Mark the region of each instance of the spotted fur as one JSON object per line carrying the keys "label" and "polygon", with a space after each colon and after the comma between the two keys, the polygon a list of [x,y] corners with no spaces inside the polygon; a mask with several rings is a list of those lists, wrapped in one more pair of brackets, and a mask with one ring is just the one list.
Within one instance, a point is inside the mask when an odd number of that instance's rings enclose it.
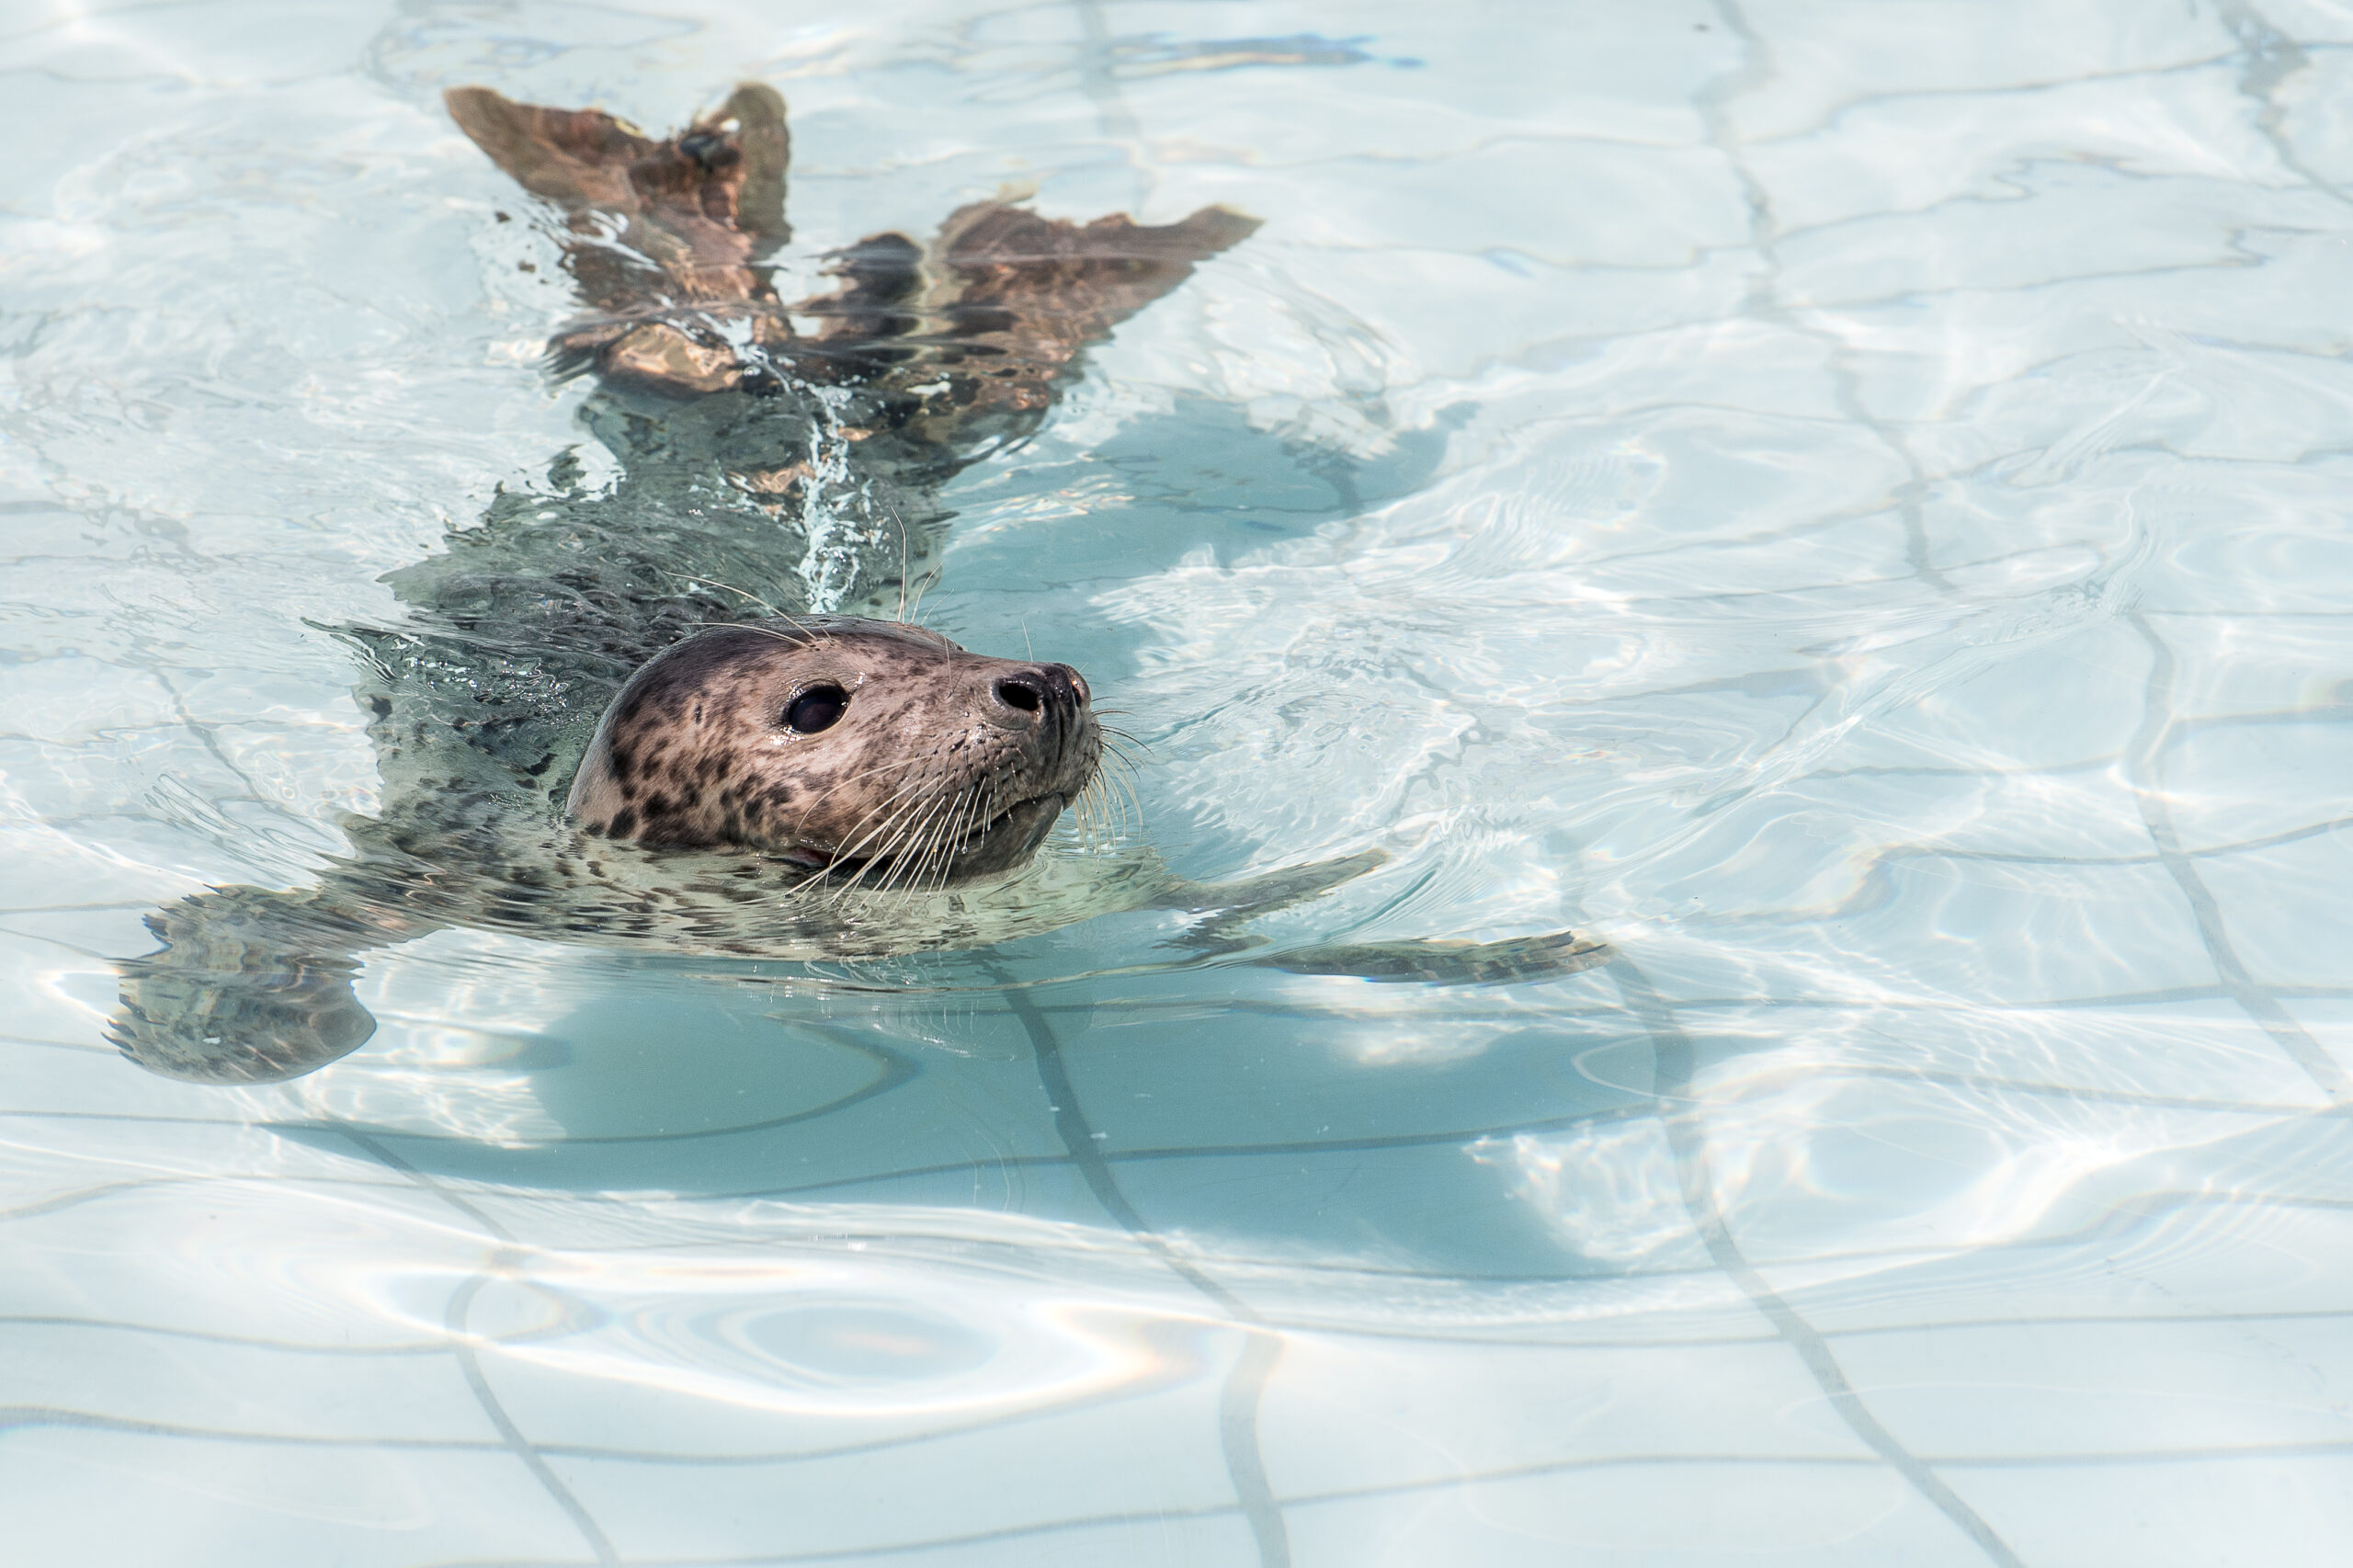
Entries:
{"label": "spotted fur", "polygon": [[[919,626],[847,617],[777,619],[702,631],[658,656],[634,676],[606,711],[565,801],[567,815],[591,834],[653,846],[749,848],[831,870],[858,870],[889,860],[881,882],[927,886],[1009,867],[1027,856],[1055,817],[1094,780],[1102,745],[1085,680],[1066,665],[981,657]],[[798,733],[787,720],[796,698],[812,691],[843,693],[840,714],[818,733]]]}

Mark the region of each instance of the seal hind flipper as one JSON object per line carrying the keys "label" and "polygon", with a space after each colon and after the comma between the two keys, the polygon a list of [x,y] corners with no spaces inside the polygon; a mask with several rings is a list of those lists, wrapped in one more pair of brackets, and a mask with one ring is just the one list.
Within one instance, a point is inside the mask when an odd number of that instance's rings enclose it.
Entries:
{"label": "seal hind flipper", "polygon": [[356,914],[355,904],[331,883],[319,889],[288,892],[233,886],[194,895],[145,918],[147,928],[164,944],[160,951],[120,962],[120,1006],[107,1027],[108,1039],[131,1059],[158,1074],[199,1082],[228,1085],[275,1082],[306,1074],[356,1050],[374,1033],[375,1020],[357,1000],[350,982],[359,967],[357,950],[421,934],[421,928],[396,931]]}
{"label": "seal hind flipper", "polygon": [[560,334],[551,350],[560,374],[597,367],[609,375],[688,394],[728,390],[742,382],[742,368],[724,335],[701,330],[698,316],[743,318],[756,344],[780,343],[790,335],[763,264],[791,233],[785,214],[790,142],[784,101],[770,86],[746,82],[721,108],[674,137],[656,141],[605,111],[520,104],[479,85],[449,89],[444,101],[458,126],[518,184],[567,213],[564,264],[595,317]]}
{"label": "seal hind flipper", "polygon": [[[790,237],[785,212],[790,142],[785,101],[765,84],[745,83],[716,110],[673,137],[656,141],[601,109],[571,110],[517,103],[485,87],[449,88],[443,99],[458,126],[513,179],[575,218],[603,212],[631,221],[619,239],[669,275],[669,281],[688,298],[769,299],[765,279],[748,269]],[[608,236],[575,224],[585,247],[608,248]],[[642,286],[616,305],[651,302]]]}
{"label": "seal hind flipper", "polygon": [[1082,222],[1045,218],[1020,205],[995,199],[959,209],[920,253],[901,234],[874,235],[835,256],[835,269],[849,280],[841,291],[797,302],[794,312],[826,321],[813,343],[801,349],[873,375],[887,364],[902,387],[929,386],[914,428],[949,446],[969,446],[976,437],[1019,433],[1041,416],[1079,369],[1082,351],[1110,337],[1113,328],[1181,284],[1197,266],[1255,233],[1259,221],[1222,207],[1202,208],[1176,224],[1142,225],[1120,214]]}
{"label": "seal hind flipper", "polygon": [[[1076,371],[1081,352],[1258,227],[1257,221],[1221,207],[1203,208],[1173,225],[1141,225],[1120,214],[1083,223],[1048,218],[1006,199],[972,203],[952,213],[926,247],[894,233],[871,236],[833,256],[840,289],[787,306],[776,295],[764,263],[791,233],[784,214],[790,142],[784,101],[772,88],[752,82],[684,132],[659,142],[602,110],[525,106],[479,85],[449,89],[444,99],[456,123],[513,179],[568,214],[565,262],[594,316],[556,335],[550,355],[560,375],[594,368],[608,379],[688,397],[756,384],[785,359],[810,380],[870,381],[895,376],[897,389],[922,392],[910,434],[951,447],[1028,431]],[[822,323],[812,337],[795,334],[792,314]]]}

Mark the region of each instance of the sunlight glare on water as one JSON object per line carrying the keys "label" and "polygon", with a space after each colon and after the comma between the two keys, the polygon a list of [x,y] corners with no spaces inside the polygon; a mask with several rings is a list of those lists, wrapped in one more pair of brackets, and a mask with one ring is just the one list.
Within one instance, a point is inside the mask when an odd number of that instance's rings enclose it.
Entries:
{"label": "sunlight glare on water", "polygon": [[[0,1517],[27,1563],[710,1564],[861,1562],[975,1564],[2325,1564],[2353,1537],[2353,1011],[2345,936],[2353,608],[2353,10],[2334,1],[1518,6],[491,4],[28,4],[0,19],[13,144],[0,222],[0,512],[6,523],[0,859],[8,1088],[0,1103]],[[1131,909],[977,950],[810,962],[652,953],[453,929],[365,956],[369,1045],[307,1078],[228,1089],[142,1074],[101,1036],[147,914],[210,886],[305,887],[387,799],[340,627],[401,613],[383,582],[574,454],[592,490],[615,470],[539,357],[574,308],[553,229],[444,114],[454,85],[676,127],[749,77],[791,104],[790,298],[821,288],[825,253],[1015,187],[1057,218],[1234,207],[1265,225],[1117,332],[1039,437],[964,471],[927,624],[982,652],[1069,661],[1141,743],[1129,833],[1187,878],[1222,882],[1380,850],[1378,869],[1190,947],[1183,912]],[[1608,965],[1517,984],[1380,983],[1249,962],[1328,945],[1526,937],[1572,927],[1611,945]]]}

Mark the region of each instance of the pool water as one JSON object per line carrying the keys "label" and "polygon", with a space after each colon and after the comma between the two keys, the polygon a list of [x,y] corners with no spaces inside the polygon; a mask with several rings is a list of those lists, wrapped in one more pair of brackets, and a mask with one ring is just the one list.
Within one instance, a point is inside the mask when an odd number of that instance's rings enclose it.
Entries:
{"label": "pool water", "polygon": [[[2325,1564],[2353,1539],[2353,7],[2333,0],[1527,5],[951,4],[25,4],[0,17],[11,146],[0,190],[0,494],[6,703],[0,723],[0,1521],[27,1564]],[[100,1038],[144,914],[208,885],[301,886],[379,799],[347,647],[324,629],[395,613],[381,578],[589,440],[535,358],[571,307],[554,242],[438,107],[454,84],[676,125],[745,75],[776,84],[793,108],[792,267],[1016,184],[1057,216],[1236,206],[1266,226],[1118,333],[1044,435],[955,482],[956,528],[922,619],[974,648],[1068,659],[1145,743],[1133,833],[1188,877],[1233,879],[1379,848],[1380,870],[1256,926],[1271,944],[1591,933],[1615,961],[1538,983],[1385,984],[1187,958],[1176,915],[1119,915],[979,952],[801,964],[637,955],[458,931],[369,956],[358,988],[382,1027],[358,1054],[287,1085],[223,1090],[143,1074]]]}

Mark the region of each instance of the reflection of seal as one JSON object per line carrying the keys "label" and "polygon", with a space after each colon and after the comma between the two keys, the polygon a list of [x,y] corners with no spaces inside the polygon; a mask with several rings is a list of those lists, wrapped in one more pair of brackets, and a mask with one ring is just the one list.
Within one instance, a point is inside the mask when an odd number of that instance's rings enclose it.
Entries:
{"label": "reflection of seal", "polygon": [[[1378,861],[1369,854],[1231,889],[1179,886],[1143,856],[1098,864],[1086,880],[1033,873],[994,896],[926,891],[1019,865],[1094,777],[1101,744],[1084,680],[1062,665],[982,659],[918,627],[857,618],[903,601],[930,571],[947,517],[937,490],[972,459],[1037,426],[1090,346],[1256,226],[1217,208],[1160,228],[1112,217],[1075,225],[990,201],[956,211],[928,245],[884,233],[835,256],[835,292],[788,305],[774,290],[772,255],[787,239],[784,104],[755,85],[677,138],[656,142],[602,113],[522,107],[479,88],[449,95],[459,125],[508,173],[563,215],[559,242],[588,313],[552,343],[558,370],[598,376],[580,417],[618,467],[601,485],[567,452],[541,489],[506,491],[440,553],[385,577],[409,613],[401,625],[343,630],[365,657],[358,698],[378,753],[382,813],[345,822],[351,845],[308,890],[215,889],[148,917],[163,950],[126,961],[111,1038],[143,1066],[189,1079],[251,1083],[303,1074],[358,1046],[375,1028],[350,988],[360,953],[454,926],[705,953],[812,958],[978,946],[1111,909],[1156,903],[1206,914],[1199,946],[1233,951],[1238,916],[1312,895]],[[1486,979],[1582,966],[1592,947],[1557,941],[1511,959],[1457,944],[1390,944],[1369,976]],[[1308,954],[1319,972],[1351,973],[1349,948]]]}
{"label": "reflection of seal", "polygon": [[1069,666],[980,657],[920,627],[848,618],[764,621],[702,631],[655,658],[632,678],[608,710],[573,785],[566,811],[591,833],[653,845],[748,847],[887,886],[922,887],[1011,867],[1028,857],[1067,803],[1093,782],[1101,744],[1085,681]]}

